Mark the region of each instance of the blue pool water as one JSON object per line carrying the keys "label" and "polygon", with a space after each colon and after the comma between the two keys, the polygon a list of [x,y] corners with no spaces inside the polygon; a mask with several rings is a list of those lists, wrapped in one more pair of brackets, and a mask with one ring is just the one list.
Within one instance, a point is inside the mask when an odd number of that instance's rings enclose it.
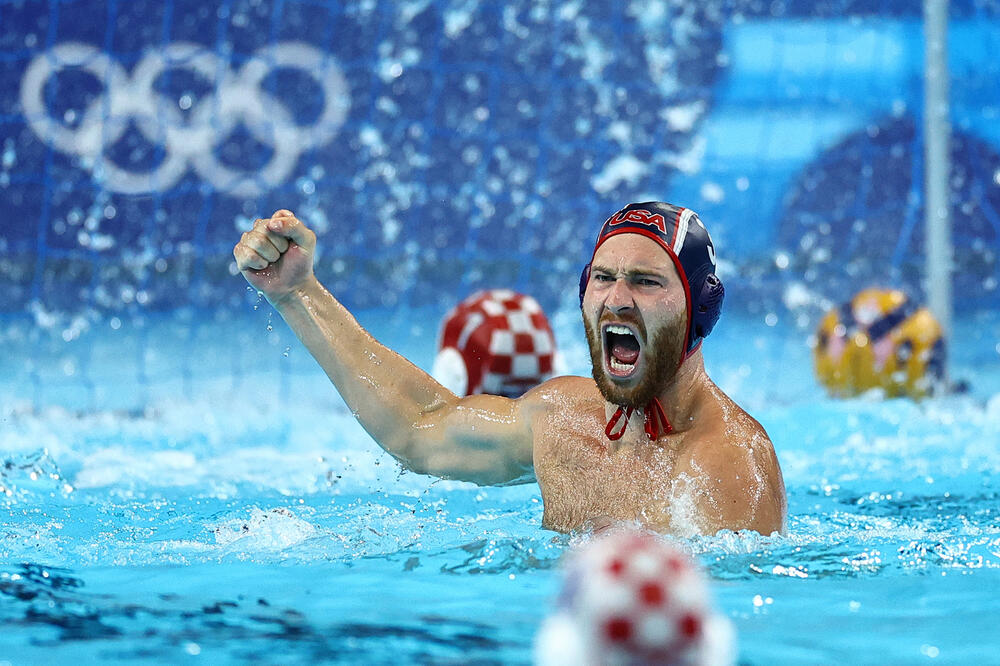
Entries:
{"label": "blue pool water", "polygon": [[708,569],[716,602],[737,628],[741,664],[1000,663],[1000,501],[1000,99],[996,2],[950,2],[951,193],[957,317],[952,370],[971,390],[926,402],[828,399],[814,382],[806,339],[818,319],[817,304],[880,283],[923,295],[923,23],[920,3],[897,0],[557,2],[518,0],[155,0],[7,0],[0,10],[0,194],[7,211],[0,242],[0,666],[10,663],[528,663],[533,638],[560,585],[560,560],[582,536],[543,531],[538,487],[480,488],[404,472],[362,431],[304,349],[232,269],[232,245],[257,215],[293,208],[320,236],[317,273],[373,333],[427,369],[431,366],[437,322],[448,308],[475,289],[501,286],[531,293],[550,314],[570,373],[589,373],[576,307],[560,302],[590,256],[595,225],[625,202],[663,198],[695,208],[712,229],[727,287],[727,311],[705,349],[711,377],[765,425],[775,443],[790,498],[786,536],[722,535],[681,542]]}
{"label": "blue pool water", "polygon": [[[0,361],[0,625],[0,663],[120,662],[223,663],[530,663],[532,639],[560,587],[560,558],[585,535],[560,535],[540,528],[542,508],[537,486],[482,488],[404,472],[368,438],[283,323],[264,306],[240,319],[213,321],[210,313],[175,314],[146,322],[145,328],[87,326],[68,342],[21,334],[38,322],[6,321],[8,354]],[[967,394],[924,401],[826,398],[813,379],[807,337],[793,323],[728,315],[705,347],[708,370],[718,383],[765,425],[775,443],[789,495],[789,533],[778,538],[733,533],[681,541],[708,570],[716,603],[738,631],[740,663],[997,663],[1000,568],[1000,317],[989,314],[959,320],[953,373],[971,383]],[[436,313],[359,312],[361,322],[426,368],[431,363]],[[557,336],[571,373],[588,373],[577,317],[570,308],[554,317]]]}

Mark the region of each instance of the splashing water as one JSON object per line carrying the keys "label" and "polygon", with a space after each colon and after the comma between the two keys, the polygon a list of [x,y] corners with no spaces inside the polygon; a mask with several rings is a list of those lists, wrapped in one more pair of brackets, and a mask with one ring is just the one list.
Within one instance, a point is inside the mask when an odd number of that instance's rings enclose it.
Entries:
{"label": "splashing water", "polygon": [[[404,472],[371,442],[304,351],[288,357],[290,333],[278,325],[246,349],[246,367],[263,368],[220,380],[210,362],[232,338],[223,328],[198,346],[209,367],[181,392],[146,389],[147,401],[126,409],[74,409],[44,405],[61,400],[55,391],[32,402],[5,400],[0,415],[0,502],[5,518],[0,550],[0,610],[12,656],[29,660],[52,654],[135,660],[203,655],[225,662],[264,658],[278,650],[297,661],[334,653],[356,661],[480,659],[520,663],[530,660],[531,642],[558,589],[558,566],[570,543],[588,535],[560,535],[540,529],[542,504],[536,484],[491,489]],[[873,653],[906,663],[934,652],[949,661],[975,661],[994,634],[988,625],[1000,609],[990,591],[1000,580],[1000,533],[997,504],[1000,473],[998,378],[973,347],[955,350],[955,371],[971,378],[971,393],[926,401],[828,400],[813,381],[806,341],[762,321],[727,319],[706,346],[707,368],[718,384],[760,420],[774,441],[789,492],[789,530],[783,537],[733,533],[674,540],[706,566],[720,610],[732,620],[740,637],[741,658],[755,663],[795,663],[833,658],[856,662]],[[403,354],[428,367],[435,345],[366,315],[374,330],[395,330]],[[164,325],[149,342],[167,355],[191,352]],[[574,373],[587,374],[585,351],[560,344]],[[573,316],[554,316],[559,342],[578,336]],[[105,383],[115,376],[111,365],[89,368],[94,382]],[[89,343],[102,344],[95,333],[83,332]],[[749,360],[743,351],[748,343],[758,352]],[[20,389],[2,385],[4,396]]]}

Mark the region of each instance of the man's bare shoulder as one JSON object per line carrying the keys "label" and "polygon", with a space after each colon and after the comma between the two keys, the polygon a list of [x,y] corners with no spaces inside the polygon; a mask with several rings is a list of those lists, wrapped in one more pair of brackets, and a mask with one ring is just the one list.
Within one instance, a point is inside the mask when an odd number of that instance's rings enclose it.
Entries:
{"label": "man's bare shoulder", "polygon": [[588,377],[566,375],[552,378],[534,387],[525,393],[519,400],[528,405],[535,405],[539,406],[556,404],[561,407],[602,399],[593,379]]}
{"label": "man's bare shoulder", "polygon": [[717,386],[713,383],[708,391],[714,403],[709,410],[717,412],[714,429],[721,435],[725,435],[725,439],[734,443],[739,443],[743,441],[766,442],[770,447],[771,441],[764,427],[753,417]]}
{"label": "man's bare shoulder", "polygon": [[[545,442],[553,443],[563,441],[565,436],[572,436],[575,441],[586,433],[599,432],[603,426],[597,423],[604,414],[604,400],[592,379],[578,376],[561,376],[549,380],[533,388],[518,399],[520,414],[537,428],[536,435],[548,432],[548,436],[536,437],[536,445]],[[567,415],[574,415],[567,420]]]}
{"label": "man's bare shoulder", "polygon": [[713,386],[712,396],[715,402],[706,410],[715,414],[711,422],[680,459],[678,471],[704,480],[706,487],[714,497],[719,514],[712,519],[716,526],[732,529],[752,529],[764,534],[782,530],[785,522],[786,502],[783,480],[772,442],[762,425],[718,388]]}

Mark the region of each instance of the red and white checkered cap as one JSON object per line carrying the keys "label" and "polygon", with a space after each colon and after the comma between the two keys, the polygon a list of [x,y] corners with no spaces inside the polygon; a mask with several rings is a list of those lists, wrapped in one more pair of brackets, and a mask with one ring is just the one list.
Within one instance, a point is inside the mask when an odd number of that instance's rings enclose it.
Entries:
{"label": "red and white checkered cap", "polygon": [[[633,529],[615,529],[595,538],[571,554],[556,614],[546,620],[536,646],[536,662],[542,666],[575,662],[589,664],[679,664],[732,663],[732,634],[728,621],[715,613],[709,603],[709,593],[705,577],[692,558],[657,535]],[[567,662],[568,648],[573,658]]]}
{"label": "red and white checkered cap", "polygon": [[542,309],[534,298],[505,288],[476,292],[458,304],[443,320],[432,375],[445,386],[460,396],[483,393],[517,397],[534,386],[553,376],[556,352],[554,335]]}

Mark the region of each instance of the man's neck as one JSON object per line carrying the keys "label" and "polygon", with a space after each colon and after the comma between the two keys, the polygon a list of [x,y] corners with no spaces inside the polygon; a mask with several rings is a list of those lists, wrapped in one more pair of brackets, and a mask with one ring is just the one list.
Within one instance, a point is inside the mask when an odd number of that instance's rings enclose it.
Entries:
{"label": "man's neck", "polygon": [[703,355],[699,346],[683,361],[674,376],[657,396],[661,404],[664,413],[672,427],[674,432],[682,432],[691,428],[699,402],[700,389],[704,387],[707,376],[705,372]]}
{"label": "man's neck", "polygon": [[[627,430],[638,437],[647,438],[647,421],[661,409],[667,423],[654,423],[654,431],[658,433],[657,439],[665,434],[681,433],[690,429],[694,426],[695,417],[700,401],[699,397],[707,379],[701,350],[699,347],[683,361],[674,376],[649,404],[631,410]],[[608,418],[615,421],[615,414],[620,407],[607,402]],[[617,421],[615,426],[608,425],[612,430],[617,430]],[[658,399],[659,405],[654,404]]]}

